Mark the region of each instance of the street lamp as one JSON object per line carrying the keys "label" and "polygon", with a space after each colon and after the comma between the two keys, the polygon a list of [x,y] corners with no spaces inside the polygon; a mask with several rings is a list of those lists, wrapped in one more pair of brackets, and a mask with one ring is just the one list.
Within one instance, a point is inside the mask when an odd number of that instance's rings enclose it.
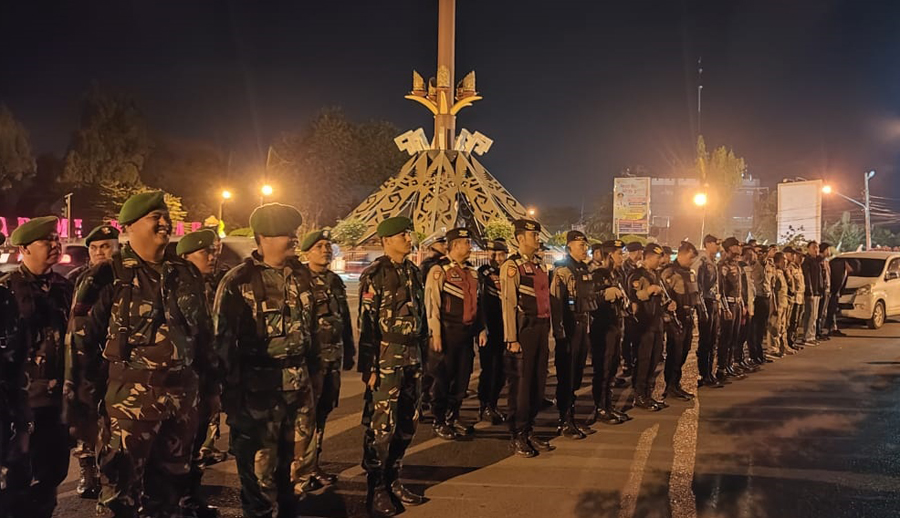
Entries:
{"label": "street lamp", "polygon": [[822,188],[822,193],[827,194],[832,194],[833,190],[831,186],[826,184]]}
{"label": "street lamp", "polygon": [[703,207],[703,216],[701,226],[701,230],[699,243],[702,244],[705,232],[705,223],[707,211],[706,207],[708,201],[708,197],[706,192],[699,192],[694,195],[693,199],[693,203],[699,207]]}
{"label": "street lamp", "polygon": [[223,190],[221,193],[221,198],[219,206],[219,210],[218,219],[221,222],[223,218],[223,206],[226,201],[232,199],[232,193],[228,190]]}
{"label": "street lamp", "polygon": [[271,196],[273,193],[273,187],[268,184],[264,184],[261,188],[260,193],[261,191],[260,206],[264,204],[265,197]]}
{"label": "street lamp", "polygon": [[870,201],[869,180],[875,176],[876,172],[874,169],[864,173],[864,202],[851,198],[835,190],[829,185],[823,186],[822,191],[825,194],[834,194],[862,208],[864,212],[866,237],[866,250],[871,250],[871,220]]}
{"label": "street lamp", "polygon": [[536,213],[536,210],[533,208],[529,208],[528,211],[528,215],[534,217]]}

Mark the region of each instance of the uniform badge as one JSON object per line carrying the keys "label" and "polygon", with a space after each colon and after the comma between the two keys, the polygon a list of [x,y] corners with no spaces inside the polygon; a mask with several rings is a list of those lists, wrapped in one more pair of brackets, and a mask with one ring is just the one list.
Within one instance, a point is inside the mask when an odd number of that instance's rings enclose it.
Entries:
{"label": "uniform badge", "polygon": [[436,269],[435,269],[433,274],[433,278],[437,281],[440,277],[440,271]]}
{"label": "uniform badge", "polygon": [[508,267],[507,275],[511,278],[516,276],[517,270],[517,268],[513,266],[509,266],[511,267]]}
{"label": "uniform badge", "polygon": [[632,284],[635,289],[639,289],[641,287],[641,283],[638,279],[637,281],[633,281],[633,283]]}
{"label": "uniform badge", "polygon": [[524,266],[523,264],[525,273],[530,275],[534,274],[534,270],[532,264],[530,263],[525,263]]}

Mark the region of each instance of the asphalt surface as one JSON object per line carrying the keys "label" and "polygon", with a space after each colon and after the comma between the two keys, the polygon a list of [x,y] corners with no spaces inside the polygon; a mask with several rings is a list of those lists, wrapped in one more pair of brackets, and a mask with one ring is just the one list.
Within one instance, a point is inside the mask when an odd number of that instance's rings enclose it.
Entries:
{"label": "asphalt surface", "polygon": [[[869,518],[900,517],[900,324],[891,322],[877,332],[851,326],[848,338],[837,338],[768,365],[761,371],[719,390],[702,389],[695,402],[670,401],[671,407],[655,414],[631,409],[632,421],[619,426],[594,425],[598,432],[581,441],[554,438],[555,451],[528,460],[510,455],[506,429],[478,422],[474,439],[462,442],[447,442],[435,437],[429,424],[422,423],[406,459],[403,476],[408,486],[424,493],[431,500],[421,507],[407,509],[403,517],[635,517],[716,518],[720,517]],[[303,501],[302,516],[331,517],[364,517],[365,477],[360,467],[362,386],[357,373],[345,373],[341,404],[328,421],[322,467],[340,475],[339,484]],[[204,478],[206,493],[224,517],[240,517],[239,488],[234,463],[230,460],[209,468]],[[61,490],[56,517],[94,517],[94,502],[79,499],[74,492],[77,475],[75,462]],[[556,412],[552,408],[539,415],[538,434],[554,435]],[[577,411],[585,417],[591,406],[588,387],[580,392]],[[472,398],[466,400],[462,417],[475,421],[478,402]],[[692,380],[696,374],[696,360],[691,353],[683,379]],[[546,394],[553,395],[556,371],[552,366]],[[627,388],[616,396],[624,401],[631,392]]]}

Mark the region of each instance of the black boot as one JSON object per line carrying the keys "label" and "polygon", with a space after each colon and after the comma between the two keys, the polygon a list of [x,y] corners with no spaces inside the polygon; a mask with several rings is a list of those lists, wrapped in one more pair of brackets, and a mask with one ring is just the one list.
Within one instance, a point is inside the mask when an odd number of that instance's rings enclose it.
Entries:
{"label": "black boot", "polygon": [[623,422],[626,422],[631,420],[632,419],[627,413],[614,409],[610,409],[609,412],[614,415],[618,418]]}
{"label": "black boot", "polygon": [[612,411],[608,409],[603,408],[595,409],[595,413],[597,422],[608,425],[617,425],[621,424],[625,421],[618,416]]}
{"label": "black boot", "polygon": [[99,495],[100,487],[99,477],[96,466],[96,461],[94,457],[79,458],[79,465],[80,477],[76,488],[76,492],[82,499],[97,499]]}
{"label": "black boot", "polygon": [[479,420],[486,419],[490,421],[492,425],[499,425],[505,423],[505,418],[497,409],[495,405],[491,404],[484,404],[479,413]]}
{"label": "black boot", "polygon": [[473,435],[475,430],[473,426],[471,425],[461,423],[457,415],[453,415],[447,425],[455,432],[457,436],[464,437]]}
{"label": "black boot", "polygon": [[567,414],[566,416],[560,418],[558,423],[557,434],[570,439],[577,440],[585,439],[586,435],[576,426],[572,419],[571,414]]}
{"label": "black boot", "polygon": [[384,480],[380,473],[369,473],[367,476],[367,488],[366,507],[370,516],[377,518],[395,516],[399,512],[393,501],[392,496],[385,487]]}
{"label": "black boot", "polygon": [[539,451],[547,452],[552,451],[556,449],[553,445],[548,442],[541,439],[534,435],[533,431],[529,430],[526,434],[526,438],[533,448]]}
{"label": "black boot", "polygon": [[403,486],[399,479],[396,479],[391,482],[390,487],[391,493],[405,506],[417,506],[424,503],[428,500],[423,496],[413,492]]}
{"label": "black boot", "polygon": [[527,458],[537,457],[538,453],[525,437],[522,433],[515,433],[511,441],[510,447],[516,455]]}
{"label": "black boot", "polygon": [[434,433],[439,437],[445,440],[451,441],[459,438],[455,430],[445,422],[440,422],[436,421],[433,426]]}

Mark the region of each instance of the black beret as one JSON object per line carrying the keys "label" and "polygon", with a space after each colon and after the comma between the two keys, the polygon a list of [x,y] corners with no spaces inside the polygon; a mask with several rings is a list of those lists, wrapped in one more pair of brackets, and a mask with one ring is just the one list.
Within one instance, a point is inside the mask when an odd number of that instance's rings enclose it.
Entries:
{"label": "black beret", "polygon": [[514,229],[516,232],[523,231],[534,231],[541,232],[541,225],[537,222],[533,220],[525,219],[518,219],[513,222]]}
{"label": "black beret", "polygon": [[250,216],[250,226],[254,234],[270,237],[281,236],[295,236],[298,228],[302,223],[302,216],[298,209],[292,206],[278,203],[270,203],[257,207]]}
{"label": "black beret", "polygon": [[165,202],[165,194],[161,191],[151,191],[136,194],[130,197],[123,205],[119,214],[119,223],[122,225],[129,225],[142,218],[148,214],[156,210],[168,211],[168,207]]}
{"label": "black beret", "polygon": [[624,242],[618,239],[609,240],[602,243],[602,247],[604,251],[611,252],[617,249],[623,249],[625,246]]}
{"label": "black beret", "polygon": [[330,241],[331,239],[330,229],[326,228],[310,232],[305,235],[301,243],[300,248],[301,251],[306,252],[310,250],[317,242],[323,240]]}
{"label": "black beret", "polygon": [[119,230],[110,225],[100,225],[91,230],[85,239],[85,245],[89,245],[94,241],[119,239]]}
{"label": "black beret", "polygon": [[710,234],[707,234],[703,239],[703,244],[704,246],[712,241],[718,244],[722,243],[720,239]]}
{"label": "black beret", "polygon": [[633,241],[629,243],[625,246],[625,247],[628,252],[633,252],[640,251],[644,249],[644,245],[637,241]]}
{"label": "black beret", "polygon": [[823,253],[828,249],[832,247],[831,243],[823,242],[819,244],[819,251]]}
{"label": "black beret", "polygon": [[671,255],[673,252],[672,248],[670,246],[666,245],[662,247],[664,255]]}
{"label": "black beret", "polygon": [[184,235],[178,242],[176,248],[176,255],[183,256],[212,246],[215,244],[217,237],[216,233],[210,229],[203,229]]}
{"label": "black beret", "polygon": [[508,247],[505,240],[501,238],[502,239],[497,239],[487,243],[486,248],[487,250],[496,251],[508,252]]}
{"label": "black beret", "polygon": [[35,241],[45,239],[57,231],[58,225],[58,218],[55,216],[45,216],[32,219],[19,226],[11,233],[10,240],[10,244],[17,246],[26,246]]}
{"label": "black beret", "polygon": [[400,216],[386,218],[377,226],[377,233],[379,237],[390,237],[413,229],[412,221],[408,218]]}
{"label": "black beret", "polygon": [[583,241],[587,242],[587,238],[583,232],[575,230],[567,231],[566,238],[566,242],[569,243],[575,241]]}
{"label": "black beret", "polygon": [[445,238],[447,242],[451,242],[457,239],[466,238],[472,238],[471,233],[468,228],[458,227],[450,230],[445,234]]}
{"label": "black beret", "polygon": [[644,248],[644,253],[652,253],[658,255],[663,255],[663,248],[659,244],[653,243],[648,243]]}
{"label": "black beret", "polygon": [[740,242],[734,237],[730,237],[725,239],[722,245],[726,250],[733,246],[739,246]]}

